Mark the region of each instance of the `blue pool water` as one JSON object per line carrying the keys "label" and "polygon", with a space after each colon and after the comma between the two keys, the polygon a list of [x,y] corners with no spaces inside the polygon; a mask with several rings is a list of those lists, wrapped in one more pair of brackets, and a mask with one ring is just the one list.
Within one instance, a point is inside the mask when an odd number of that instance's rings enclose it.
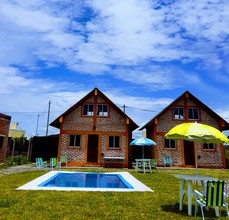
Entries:
{"label": "blue pool water", "polygon": [[81,172],[75,173],[67,173],[59,172],[47,180],[37,186],[44,187],[64,187],[93,188],[122,188],[133,189],[134,187],[130,184],[119,174],[114,174],[94,173]]}

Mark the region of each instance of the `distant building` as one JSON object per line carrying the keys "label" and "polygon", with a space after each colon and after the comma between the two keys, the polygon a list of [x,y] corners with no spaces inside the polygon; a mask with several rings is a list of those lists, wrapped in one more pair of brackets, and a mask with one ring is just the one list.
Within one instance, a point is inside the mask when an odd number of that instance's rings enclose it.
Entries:
{"label": "distant building", "polygon": [[15,123],[11,123],[11,126],[9,130],[9,137],[15,138],[19,138],[23,136],[24,136],[25,138],[26,134],[25,130],[20,130],[18,127],[19,124],[14,122]]}
{"label": "distant building", "polygon": [[3,163],[6,155],[6,153],[8,142],[8,138],[9,128],[10,126],[11,116],[10,116],[0,113],[0,163]]}

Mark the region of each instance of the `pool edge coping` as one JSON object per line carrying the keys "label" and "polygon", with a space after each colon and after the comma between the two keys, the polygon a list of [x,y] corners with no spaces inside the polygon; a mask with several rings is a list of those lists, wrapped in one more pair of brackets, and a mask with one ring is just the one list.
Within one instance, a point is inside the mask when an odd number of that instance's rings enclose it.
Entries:
{"label": "pool edge coping", "polygon": [[86,188],[80,187],[81,188],[73,187],[38,187],[38,185],[50,178],[54,175],[61,172],[64,173],[86,173],[84,172],[62,171],[51,171],[47,173],[23,185],[17,188],[17,190],[47,190],[66,191],[91,191],[96,192],[94,191],[105,192],[111,191],[114,192],[134,192],[139,191],[146,192],[144,191],[152,192],[154,191],[138,180],[128,172],[104,172],[104,174],[119,174],[128,182],[133,186],[133,189],[125,188],[94,188],[84,187]]}

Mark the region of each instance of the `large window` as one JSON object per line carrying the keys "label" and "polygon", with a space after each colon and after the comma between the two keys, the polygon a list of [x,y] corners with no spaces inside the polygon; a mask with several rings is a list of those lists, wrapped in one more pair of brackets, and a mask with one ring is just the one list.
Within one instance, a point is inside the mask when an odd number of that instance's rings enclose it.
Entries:
{"label": "large window", "polygon": [[109,148],[120,148],[120,137],[118,136],[109,136]]}
{"label": "large window", "polygon": [[78,135],[70,135],[69,138],[69,147],[80,147],[80,137],[82,136]]}
{"label": "large window", "polygon": [[83,115],[86,116],[93,116],[94,109],[94,105],[92,104],[84,104],[83,107]]}
{"label": "large window", "polygon": [[196,120],[199,119],[199,112],[198,108],[188,108],[188,118],[192,120]]}
{"label": "large window", "polygon": [[203,144],[203,149],[208,150],[214,150],[214,144],[212,143],[208,144],[207,143]]}
{"label": "large window", "polygon": [[173,118],[176,119],[184,119],[184,108],[180,107],[176,107],[174,108],[173,109]]}
{"label": "large window", "polygon": [[108,105],[106,104],[98,104],[97,107],[97,115],[100,116],[108,116]]}
{"label": "large window", "polygon": [[164,140],[164,147],[168,149],[172,149],[176,148],[176,144],[175,140],[165,139]]}

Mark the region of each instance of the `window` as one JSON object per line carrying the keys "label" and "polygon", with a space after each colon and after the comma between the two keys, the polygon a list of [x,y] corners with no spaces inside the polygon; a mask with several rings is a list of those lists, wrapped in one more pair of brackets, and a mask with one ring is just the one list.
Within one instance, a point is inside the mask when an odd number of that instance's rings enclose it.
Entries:
{"label": "window", "polygon": [[69,138],[69,147],[80,147],[80,135],[70,135]]}
{"label": "window", "polygon": [[203,144],[203,149],[208,150],[214,150],[214,144],[212,143],[208,144],[207,143]]}
{"label": "window", "polygon": [[98,104],[97,107],[97,115],[100,116],[108,116],[108,105],[104,104]]}
{"label": "window", "polygon": [[164,147],[167,148],[172,149],[176,148],[175,141],[176,140],[164,139]]}
{"label": "window", "polygon": [[109,148],[120,148],[120,137],[118,136],[109,136]]}
{"label": "window", "polygon": [[83,107],[83,115],[86,116],[93,116],[94,109],[94,105],[92,104],[84,104]]}
{"label": "window", "polygon": [[173,108],[173,118],[176,119],[184,119],[184,109],[181,107],[175,107],[177,108]]}
{"label": "window", "polygon": [[194,119],[199,119],[199,113],[198,108],[189,108],[188,111],[188,115],[189,119],[196,120]]}

